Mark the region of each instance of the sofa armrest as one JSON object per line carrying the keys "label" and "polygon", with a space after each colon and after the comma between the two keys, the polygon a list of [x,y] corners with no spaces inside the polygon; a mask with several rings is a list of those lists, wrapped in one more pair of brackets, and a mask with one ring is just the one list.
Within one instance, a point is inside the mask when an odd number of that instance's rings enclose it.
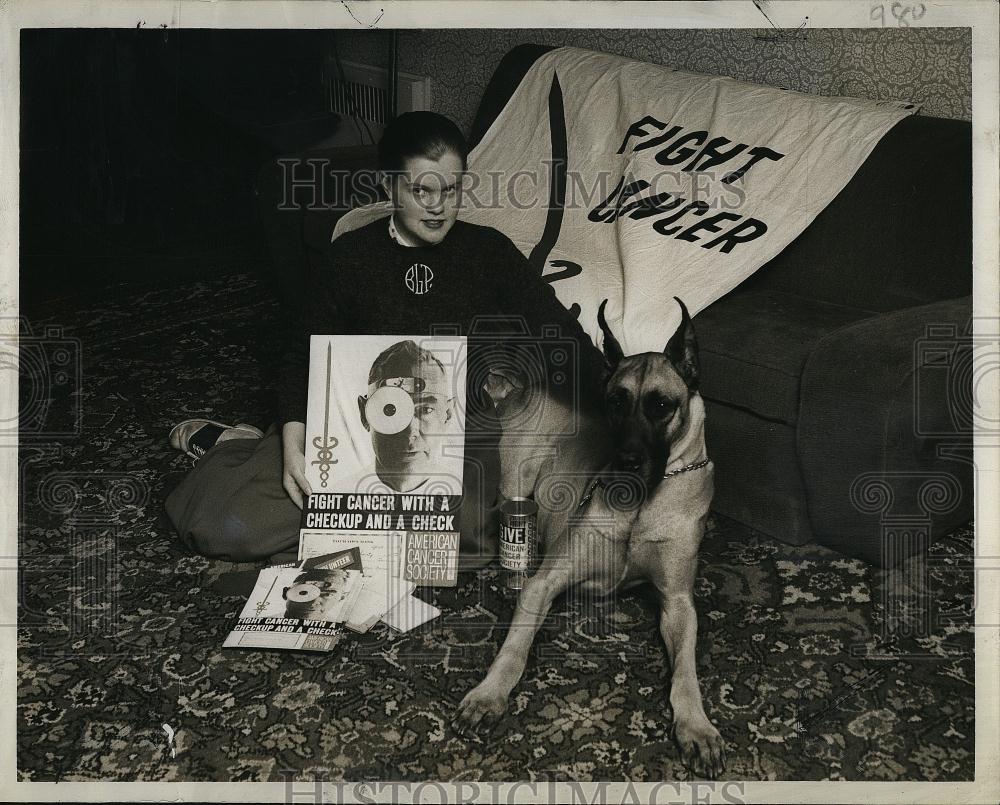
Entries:
{"label": "sofa armrest", "polygon": [[[971,447],[971,411],[963,403],[971,398],[971,376],[961,371],[963,350],[970,349],[968,327],[971,315],[971,295],[879,315],[842,327],[822,339],[807,359],[801,379],[797,445],[813,529],[820,541],[846,552],[880,563],[883,549],[882,530],[886,518],[908,517],[931,523],[935,533],[969,519],[972,509],[972,464],[946,458],[939,448],[945,445],[962,448]],[[948,493],[939,500],[928,484]]]}

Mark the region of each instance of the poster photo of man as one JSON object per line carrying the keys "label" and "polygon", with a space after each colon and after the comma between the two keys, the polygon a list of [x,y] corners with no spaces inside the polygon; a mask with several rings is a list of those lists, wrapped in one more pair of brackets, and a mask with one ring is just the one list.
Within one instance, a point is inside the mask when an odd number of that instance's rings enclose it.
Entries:
{"label": "poster photo of man", "polygon": [[306,473],[313,492],[380,494],[461,495],[462,488],[465,396],[466,339],[448,336],[319,336],[311,339],[306,451]]}

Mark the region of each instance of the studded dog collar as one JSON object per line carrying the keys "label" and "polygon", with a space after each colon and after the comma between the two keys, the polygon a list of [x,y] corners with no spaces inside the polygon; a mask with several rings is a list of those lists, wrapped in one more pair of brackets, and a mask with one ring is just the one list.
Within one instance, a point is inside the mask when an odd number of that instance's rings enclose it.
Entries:
{"label": "studded dog collar", "polygon": [[[701,461],[691,463],[681,468],[666,473],[661,477],[667,478],[684,473],[700,469],[706,466],[710,463],[710,459],[707,458]],[[597,488],[606,486],[603,479],[598,476],[590,485],[578,504],[577,508],[583,508],[592,498]]]}

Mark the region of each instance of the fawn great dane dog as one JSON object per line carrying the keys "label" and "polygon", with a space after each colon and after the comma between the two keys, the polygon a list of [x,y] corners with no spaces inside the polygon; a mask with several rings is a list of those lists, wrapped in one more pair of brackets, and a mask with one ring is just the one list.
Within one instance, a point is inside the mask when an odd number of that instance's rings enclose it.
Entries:
{"label": "fawn great dane dog", "polygon": [[[490,729],[507,709],[509,695],[523,674],[532,643],[555,598],[573,586],[599,598],[646,581],[654,584],[660,603],[659,626],[673,670],[669,699],[673,713],[673,730],[684,764],[699,776],[716,777],[725,769],[725,742],[704,711],[696,670],[697,620],[693,595],[698,555],[713,494],[713,465],[707,456],[704,438],[704,403],[698,392],[699,368],[697,342],[687,307],[678,298],[683,320],[662,352],[625,356],[604,316],[605,300],[598,312],[607,371],[604,415],[582,412],[575,428],[559,427],[575,413],[545,397],[545,389],[532,388],[515,372],[491,373],[485,385],[505,432],[500,441],[502,495],[534,497],[539,504],[538,532],[544,551],[543,562],[521,591],[506,640],[482,682],[462,699],[454,725],[461,732]],[[537,439],[509,438],[505,424],[541,401],[546,419]]]}

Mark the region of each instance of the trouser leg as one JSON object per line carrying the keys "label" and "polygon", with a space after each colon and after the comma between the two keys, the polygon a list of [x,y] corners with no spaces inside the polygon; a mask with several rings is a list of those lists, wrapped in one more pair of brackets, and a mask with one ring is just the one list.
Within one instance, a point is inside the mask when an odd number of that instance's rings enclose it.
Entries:
{"label": "trouser leg", "polygon": [[184,544],[191,549],[206,556],[234,561],[252,561],[295,548],[298,541],[300,510],[289,498],[282,485],[283,461],[280,432],[273,425],[262,439],[239,439],[219,443],[204,455],[166,500],[166,511]]}

